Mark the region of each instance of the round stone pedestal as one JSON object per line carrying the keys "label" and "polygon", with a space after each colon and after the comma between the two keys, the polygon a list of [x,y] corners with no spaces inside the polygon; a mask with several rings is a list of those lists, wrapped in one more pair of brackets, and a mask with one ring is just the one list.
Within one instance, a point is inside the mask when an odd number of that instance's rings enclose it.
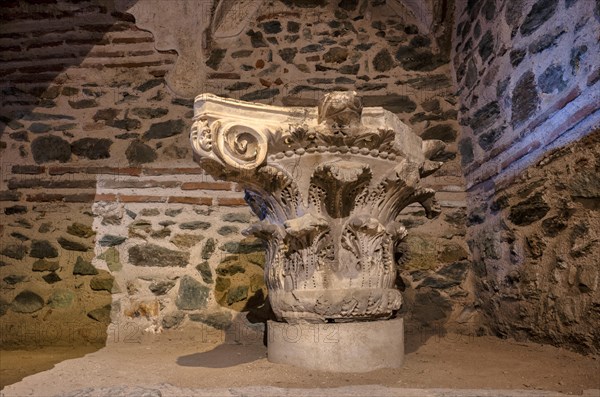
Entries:
{"label": "round stone pedestal", "polygon": [[267,344],[268,358],[270,362],[287,364],[310,369],[337,372],[366,372],[382,368],[397,368],[402,366],[404,354],[404,341],[403,318],[389,320],[361,322],[319,324],[307,323],[290,324],[279,322],[269,321],[267,325],[268,339]]}

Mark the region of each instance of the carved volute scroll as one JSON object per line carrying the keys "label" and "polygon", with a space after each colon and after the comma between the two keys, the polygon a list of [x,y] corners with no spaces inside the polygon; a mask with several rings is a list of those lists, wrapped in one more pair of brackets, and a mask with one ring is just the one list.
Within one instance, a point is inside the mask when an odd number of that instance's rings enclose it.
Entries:
{"label": "carved volute scroll", "polygon": [[397,270],[394,261],[394,248],[408,233],[395,219],[405,207],[413,203],[421,203],[430,218],[440,213],[432,190],[421,186],[421,179],[438,169],[443,164],[428,160],[445,148],[441,141],[423,141],[393,114],[381,108],[364,108],[356,92],[333,92],[324,96],[318,108],[286,108],[250,103],[204,94],[196,97],[194,122],[190,136],[192,146],[202,166],[214,175],[240,183],[246,189],[246,200],[261,221],[245,231],[264,240],[266,249],[265,278],[273,311],[279,320],[312,322],[373,320],[389,318],[401,306],[402,298],[395,286]]}

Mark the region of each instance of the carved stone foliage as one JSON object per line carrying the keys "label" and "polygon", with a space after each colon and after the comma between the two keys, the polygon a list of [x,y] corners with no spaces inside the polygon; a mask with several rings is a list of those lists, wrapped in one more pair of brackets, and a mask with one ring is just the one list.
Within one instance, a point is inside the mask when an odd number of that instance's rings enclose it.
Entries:
{"label": "carved stone foliage", "polygon": [[280,320],[317,322],[370,320],[391,317],[403,302],[400,293],[394,286],[397,272],[393,256],[394,248],[406,234],[406,229],[394,220],[405,207],[420,202],[429,218],[439,214],[433,190],[421,187],[421,178],[435,171],[442,164],[428,160],[445,148],[440,141],[423,141],[393,114],[380,108],[364,108],[355,92],[334,92],[325,96],[318,108],[284,108],[243,102],[205,94],[196,98],[194,123],[191,134],[191,142],[202,166],[215,176],[240,182],[246,190],[246,201],[261,220],[246,231],[265,240],[267,259],[265,277],[273,310]]}

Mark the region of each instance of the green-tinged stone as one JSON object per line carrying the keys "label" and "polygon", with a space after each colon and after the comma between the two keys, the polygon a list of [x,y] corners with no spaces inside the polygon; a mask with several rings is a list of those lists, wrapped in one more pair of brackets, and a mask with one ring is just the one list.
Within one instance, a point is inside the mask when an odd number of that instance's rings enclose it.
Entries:
{"label": "green-tinged stone", "polygon": [[171,235],[171,230],[167,228],[162,228],[164,229],[157,230],[150,233],[150,235],[152,238],[159,239],[163,239]]}
{"label": "green-tinged stone", "polygon": [[48,301],[49,306],[54,309],[65,309],[70,307],[75,299],[75,293],[70,290],[66,289],[62,289],[58,290],[55,290],[50,297]]}
{"label": "green-tinged stone", "polygon": [[197,230],[199,229],[204,230],[208,229],[211,225],[210,223],[202,221],[193,221],[191,222],[186,222],[182,223],[179,225],[180,229],[185,230]]}
{"label": "green-tinged stone", "polygon": [[118,285],[114,282],[114,278],[110,276],[104,275],[99,275],[94,277],[90,281],[90,289],[97,291],[106,291],[115,293],[118,292]]}
{"label": "green-tinged stone", "polygon": [[84,244],[61,237],[60,236],[57,240],[60,245],[64,249],[72,251],[76,251],[85,252],[89,250],[89,247]]}
{"label": "green-tinged stone", "polygon": [[235,233],[239,232],[239,230],[237,227],[233,226],[223,226],[217,230],[217,232],[219,235],[226,236]]}
{"label": "green-tinged stone", "polygon": [[98,274],[98,270],[93,266],[91,262],[86,261],[80,256],[79,255],[74,266],[73,270],[73,274],[76,275],[96,275]]}
{"label": "green-tinged stone", "polygon": [[175,327],[181,323],[185,317],[185,314],[184,314],[180,312],[175,312],[177,313],[171,313],[164,316],[162,320],[162,324],[163,328],[167,329]]}
{"label": "green-tinged stone", "polygon": [[14,299],[11,306],[12,311],[19,313],[33,313],[41,309],[44,305],[44,300],[37,294],[31,291],[25,290],[18,294]]}
{"label": "green-tinged stone", "polygon": [[416,235],[410,235],[410,233],[404,241],[408,251],[403,253],[408,256],[408,260],[404,265],[405,269],[409,270],[418,269],[433,269],[437,264],[437,250],[435,241]]}
{"label": "green-tinged stone", "polygon": [[240,213],[234,212],[236,213],[229,213],[225,214],[222,216],[222,220],[226,222],[245,223],[250,223],[252,219],[252,215],[248,213]]}
{"label": "green-tinged stone", "polygon": [[216,279],[215,290],[218,291],[224,291],[228,289],[231,284],[231,281],[227,278],[222,277],[218,276]]}
{"label": "green-tinged stone", "polygon": [[207,313],[209,314],[201,313],[194,313],[189,315],[189,319],[192,321],[199,322],[203,323],[217,329],[222,330],[226,329],[230,326],[232,321],[232,317],[231,313],[227,312],[218,312],[214,313]]}
{"label": "green-tinged stone", "polygon": [[179,290],[176,302],[177,307],[182,310],[193,310],[202,308],[206,306],[210,289],[189,276],[183,276],[180,281]]}
{"label": "green-tinged stone", "polygon": [[55,271],[59,269],[59,264],[60,263],[56,262],[47,261],[43,259],[38,259],[40,260],[35,261],[32,266],[32,271],[42,272],[47,271]]}
{"label": "green-tinged stone", "polygon": [[27,247],[21,244],[11,244],[4,247],[0,252],[3,255],[9,257],[13,259],[20,260],[24,258],[28,251]]}
{"label": "green-tinged stone", "polygon": [[201,255],[202,259],[206,260],[210,259],[216,248],[216,241],[212,238],[208,238],[202,250]]}
{"label": "green-tinged stone", "polygon": [[169,266],[186,267],[189,261],[189,252],[183,252],[171,250],[154,244],[145,244],[129,248],[129,262],[135,266],[150,266],[165,267]]}
{"label": "green-tinged stone", "polygon": [[205,283],[209,284],[213,283],[213,279],[211,270],[208,262],[206,261],[205,261],[196,266],[196,268],[201,275],[203,280]]}
{"label": "green-tinged stone", "polygon": [[205,237],[201,235],[185,234],[177,234],[172,237],[170,241],[180,249],[187,249],[192,247],[202,240]]}
{"label": "green-tinged stone", "polygon": [[163,295],[165,294],[174,287],[175,283],[175,281],[169,280],[165,280],[161,281],[156,281],[150,284],[149,288],[152,293],[156,295]]}
{"label": "green-tinged stone", "polygon": [[228,305],[231,305],[237,302],[243,301],[243,300],[247,299],[249,287],[244,285],[230,289],[229,291],[228,291],[226,300]]}
{"label": "green-tinged stone", "polygon": [[114,248],[115,247],[111,247],[97,257],[103,260],[107,263],[107,265],[111,272],[120,271],[122,268],[122,264],[120,260],[120,255],[118,249]]}
{"label": "green-tinged stone", "polygon": [[108,234],[109,235],[105,235],[99,240],[99,244],[104,247],[113,247],[121,244],[126,241],[126,237],[112,235]]}
{"label": "green-tinged stone", "polygon": [[143,216],[156,216],[160,215],[160,211],[156,208],[145,208],[140,211],[140,215]]}
{"label": "green-tinged stone", "polygon": [[58,257],[58,250],[49,242],[45,240],[35,240],[32,242],[30,256],[34,258],[40,258],[38,259],[49,258],[54,258]]}
{"label": "green-tinged stone", "polygon": [[93,310],[87,313],[87,316],[92,319],[101,323],[105,323],[106,324],[110,323],[111,319],[111,306],[112,305],[108,304],[106,305],[101,307]]}
{"label": "green-tinged stone", "polygon": [[57,272],[52,272],[43,276],[42,279],[49,284],[53,284],[62,280],[58,274],[55,273]]}
{"label": "green-tinged stone", "polygon": [[247,271],[244,267],[237,263],[233,263],[225,266],[222,266],[222,264],[217,267],[216,272],[219,276],[232,276],[238,273],[244,273]]}
{"label": "green-tinged stone", "polygon": [[247,238],[239,242],[228,242],[221,246],[220,249],[229,253],[236,254],[245,254],[253,252],[264,252],[264,247],[262,241],[255,239],[251,238]]}

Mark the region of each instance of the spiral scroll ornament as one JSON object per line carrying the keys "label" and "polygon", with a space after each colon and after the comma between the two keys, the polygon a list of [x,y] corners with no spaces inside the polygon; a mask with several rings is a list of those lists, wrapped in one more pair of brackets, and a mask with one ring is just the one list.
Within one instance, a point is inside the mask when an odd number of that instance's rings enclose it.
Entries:
{"label": "spiral scroll ornament", "polygon": [[222,160],[230,166],[236,168],[246,170],[251,170],[256,168],[263,163],[266,157],[268,149],[267,139],[268,131],[262,131],[262,129],[236,123],[224,124],[219,130],[216,139],[217,150]]}

